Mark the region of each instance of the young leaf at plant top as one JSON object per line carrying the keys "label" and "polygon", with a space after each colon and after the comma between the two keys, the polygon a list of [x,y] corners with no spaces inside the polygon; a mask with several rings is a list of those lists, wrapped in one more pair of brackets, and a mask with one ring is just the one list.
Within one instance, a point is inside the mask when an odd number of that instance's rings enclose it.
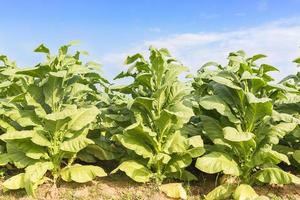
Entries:
{"label": "young leaf at plant top", "polygon": [[133,98],[128,104],[128,108],[133,112],[134,120],[130,125],[113,136],[112,139],[122,145],[127,151],[127,156],[125,156],[121,163],[114,171],[120,170],[126,173],[129,177],[138,182],[147,182],[153,180],[160,184],[165,178],[172,178],[189,181],[197,178],[185,169],[192,162],[192,158],[200,156],[204,153],[202,138],[199,136],[188,138],[182,129],[184,125],[189,119],[192,114],[192,110],[186,104],[184,99],[190,91],[189,87],[178,80],[178,75],[187,69],[183,65],[170,56],[169,52],[165,49],[159,49],[150,48],[150,57],[148,62],[141,54],[136,54],[127,58],[125,63],[130,66],[127,72],[120,73],[116,78],[132,77],[133,81],[131,84],[113,88],[118,91],[129,95]]}
{"label": "young leaf at plant top", "polygon": [[[203,66],[199,71],[193,82],[194,110],[196,116],[192,118],[191,125],[202,130],[202,136],[208,153],[197,159],[196,167],[202,171],[210,174],[221,173],[234,177],[229,179],[231,182],[231,186],[227,188],[226,182],[212,191],[208,196],[212,196],[216,199],[228,198],[230,196],[239,197],[244,194],[238,191],[245,190],[252,194],[253,192],[250,186],[258,182],[277,184],[299,183],[300,178],[286,172],[277,167],[278,163],[283,162],[289,165],[289,160],[287,156],[274,150],[273,146],[278,144],[279,140],[296,128],[297,122],[295,121],[287,122],[277,116],[282,114],[273,110],[273,103],[284,95],[287,89],[284,85],[270,83],[273,79],[267,73],[271,71],[278,71],[275,67],[266,64],[256,65],[255,60],[266,56],[260,55],[256,55],[247,59],[243,50],[229,54],[229,61],[227,66],[215,65],[213,69],[209,64]],[[236,188],[238,184],[244,184],[242,188]]]}
{"label": "young leaf at plant top", "polygon": [[[16,130],[9,130],[0,136],[0,139],[6,143],[6,153],[2,156],[6,158],[7,162],[12,164],[19,169],[24,172],[10,178],[3,183],[3,187],[8,190],[25,188],[26,192],[30,195],[34,195],[37,187],[50,177],[54,183],[60,178],[66,181],[86,182],[91,180],[97,176],[107,176],[103,169],[97,166],[73,164],[77,157],[77,153],[86,147],[90,144],[94,144],[93,140],[87,138],[89,131],[93,129],[96,118],[99,114],[100,110],[96,107],[101,97],[97,86],[104,87],[108,82],[93,70],[94,64],[86,63],[82,63],[79,58],[80,52],[76,52],[74,56],[67,53],[70,45],[66,45],[61,47],[57,56],[52,56],[49,50],[43,44],[34,51],[45,53],[47,57],[46,62],[38,64],[35,68],[29,69],[18,69],[16,73],[25,77],[31,77],[32,81],[27,83],[25,92],[13,97],[9,98],[10,105],[2,114],[17,126]],[[51,175],[46,177],[47,172]],[[7,164],[2,161],[2,165]]]}

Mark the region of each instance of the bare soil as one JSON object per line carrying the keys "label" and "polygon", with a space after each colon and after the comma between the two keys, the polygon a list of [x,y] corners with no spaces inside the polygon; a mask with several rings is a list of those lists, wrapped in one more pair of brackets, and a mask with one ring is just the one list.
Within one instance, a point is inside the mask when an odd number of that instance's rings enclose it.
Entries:
{"label": "bare soil", "polygon": [[[68,183],[59,183],[56,189],[51,183],[46,183],[40,186],[37,191],[37,195],[36,199],[45,200],[91,200],[89,199],[98,200],[170,200],[164,194],[159,191],[157,186],[153,183],[141,184],[135,183],[124,175],[115,175],[103,178],[99,178],[86,184]],[[255,186],[255,189],[259,194],[267,196],[274,200],[300,200],[300,186],[290,185],[285,186]],[[205,199],[202,197],[215,187],[216,183],[216,177],[200,174],[199,177],[199,181],[184,185],[188,193],[188,199],[195,200]],[[17,190],[19,191],[0,192],[0,200],[13,200],[17,199],[24,200],[31,200],[32,198],[27,196],[23,190]]]}

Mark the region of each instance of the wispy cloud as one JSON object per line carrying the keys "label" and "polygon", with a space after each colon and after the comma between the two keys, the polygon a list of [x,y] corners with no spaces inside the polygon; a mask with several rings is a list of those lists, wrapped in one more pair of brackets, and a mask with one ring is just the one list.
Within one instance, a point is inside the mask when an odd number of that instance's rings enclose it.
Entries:
{"label": "wispy cloud", "polygon": [[145,41],[134,48],[130,49],[125,53],[111,53],[106,55],[102,58],[102,62],[104,65],[115,66],[122,66],[123,61],[127,55],[138,51],[145,52],[150,45],[157,47],[164,47],[169,49],[173,55],[183,62],[186,65],[190,67],[191,71],[195,71],[205,62],[213,60],[224,64],[226,61],[226,57],[229,52],[241,49],[245,50],[250,55],[260,53],[266,54],[268,57],[263,61],[278,67],[282,72],[273,75],[278,79],[292,73],[295,73],[297,69],[291,61],[300,55],[300,34],[300,22],[299,18],[290,18],[268,23],[255,27],[237,30],[222,32],[209,32],[195,33],[175,34],[149,41]]}

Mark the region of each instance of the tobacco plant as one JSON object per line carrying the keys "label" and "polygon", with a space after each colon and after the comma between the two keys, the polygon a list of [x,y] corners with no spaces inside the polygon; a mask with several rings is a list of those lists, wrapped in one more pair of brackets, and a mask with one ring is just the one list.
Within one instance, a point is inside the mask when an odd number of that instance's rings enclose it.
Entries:
{"label": "tobacco plant", "polygon": [[77,153],[89,145],[94,144],[93,140],[87,138],[89,131],[94,128],[96,118],[100,111],[96,106],[101,99],[101,94],[97,87],[103,87],[108,83],[94,69],[96,63],[83,63],[79,58],[81,52],[77,52],[73,55],[67,53],[70,45],[66,45],[61,47],[57,56],[50,55],[50,50],[41,44],[34,52],[46,53],[46,62],[40,63],[32,69],[19,69],[14,73],[26,77],[29,81],[23,83],[26,90],[17,95],[8,98],[2,113],[5,117],[11,126],[5,133],[0,136],[0,139],[6,143],[6,153],[1,155],[0,161],[1,165],[5,165],[9,163],[19,169],[20,173],[6,180],[2,185],[7,190],[12,190],[24,188],[29,195],[35,195],[35,190],[38,185],[48,180],[52,180],[54,184],[60,179],[68,182],[73,181],[81,183],[89,181],[98,176],[107,176],[101,167],[90,165],[75,164]]}
{"label": "tobacco plant", "polygon": [[295,119],[287,122],[284,114],[274,111],[272,105],[276,99],[282,98],[287,88],[283,85],[273,84],[272,79],[268,72],[278,70],[274,67],[266,64],[256,65],[255,61],[266,56],[260,54],[246,59],[244,51],[230,53],[229,58],[228,66],[222,66],[216,63],[212,62],[205,64],[199,71],[193,82],[194,110],[196,116],[192,118],[191,125],[201,130],[207,153],[203,156],[197,159],[196,166],[199,170],[210,174],[221,173],[225,175],[221,179],[221,185],[216,188],[207,195],[205,199],[225,199],[232,197],[235,199],[257,199],[264,198],[258,196],[250,185],[263,183],[276,184],[284,184],[295,183],[300,184],[300,179],[294,175],[284,171],[276,165],[281,162],[290,164],[287,156],[274,150],[273,146],[278,144],[279,140],[296,128],[297,124],[297,120]]}
{"label": "tobacco plant", "polygon": [[[114,171],[120,170],[126,173],[129,177],[138,182],[148,182],[152,180],[159,184],[166,178],[172,178],[189,181],[197,179],[194,175],[185,169],[192,162],[192,158],[200,156],[204,153],[202,138],[199,136],[188,138],[182,128],[189,119],[192,114],[192,110],[187,104],[184,99],[190,91],[189,87],[178,80],[178,75],[187,70],[183,65],[171,57],[169,53],[166,49],[159,49],[150,48],[150,56],[148,61],[140,54],[136,54],[127,58],[125,62],[130,66],[127,72],[120,73],[115,79],[129,77],[133,79],[133,83],[123,86],[115,87],[114,89],[129,96],[133,99],[128,102],[128,108],[133,114],[133,118],[130,125],[113,136],[112,139],[122,146],[127,150],[127,155],[124,156],[119,166]],[[168,186],[161,188],[165,190]]]}
{"label": "tobacco plant", "polygon": [[[286,98],[280,99],[276,101],[275,108],[277,111],[282,112],[286,114],[286,116],[291,116],[294,118],[298,119],[298,126],[294,131],[287,135],[281,140],[280,144],[276,146],[277,150],[289,156],[292,163],[296,167],[300,168],[300,72],[296,73],[298,74],[288,76],[281,81],[280,83],[284,85],[290,89],[286,94]],[[293,61],[298,64],[298,68],[300,63],[300,58]],[[290,117],[285,120],[289,120],[292,118]]]}

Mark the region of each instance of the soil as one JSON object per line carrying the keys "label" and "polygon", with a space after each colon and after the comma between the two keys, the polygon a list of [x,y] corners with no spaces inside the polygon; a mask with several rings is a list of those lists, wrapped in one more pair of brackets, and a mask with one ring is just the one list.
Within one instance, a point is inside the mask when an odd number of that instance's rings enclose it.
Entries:
{"label": "soil", "polygon": [[[69,183],[61,183],[56,187],[49,183],[46,183],[40,186],[37,191],[37,195],[36,199],[45,200],[87,200],[91,199],[96,200],[170,200],[164,194],[159,191],[157,186],[154,183],[140,184],[134,182],[122,174],[118,174],[103,178],[99,178],[91,182],[85,184]],[[274,186],[265,185],[263,186],[254,186],[255,189],[258,194],[267,196],[274,200],[300,200],[300,186],[291,185],[283,186],[274,185]],[[199,174],[199,181],[184,185],[188,193],[188,199],[195,200],[205,199],[202,197],[215,187],[216,183],[216,177],[204,174]],[[29,200],[34,199],[27,196],[24,190],[17,190],[19,191],[0,192],[0,200],[13,200],[17,199],[24,200]]]}

